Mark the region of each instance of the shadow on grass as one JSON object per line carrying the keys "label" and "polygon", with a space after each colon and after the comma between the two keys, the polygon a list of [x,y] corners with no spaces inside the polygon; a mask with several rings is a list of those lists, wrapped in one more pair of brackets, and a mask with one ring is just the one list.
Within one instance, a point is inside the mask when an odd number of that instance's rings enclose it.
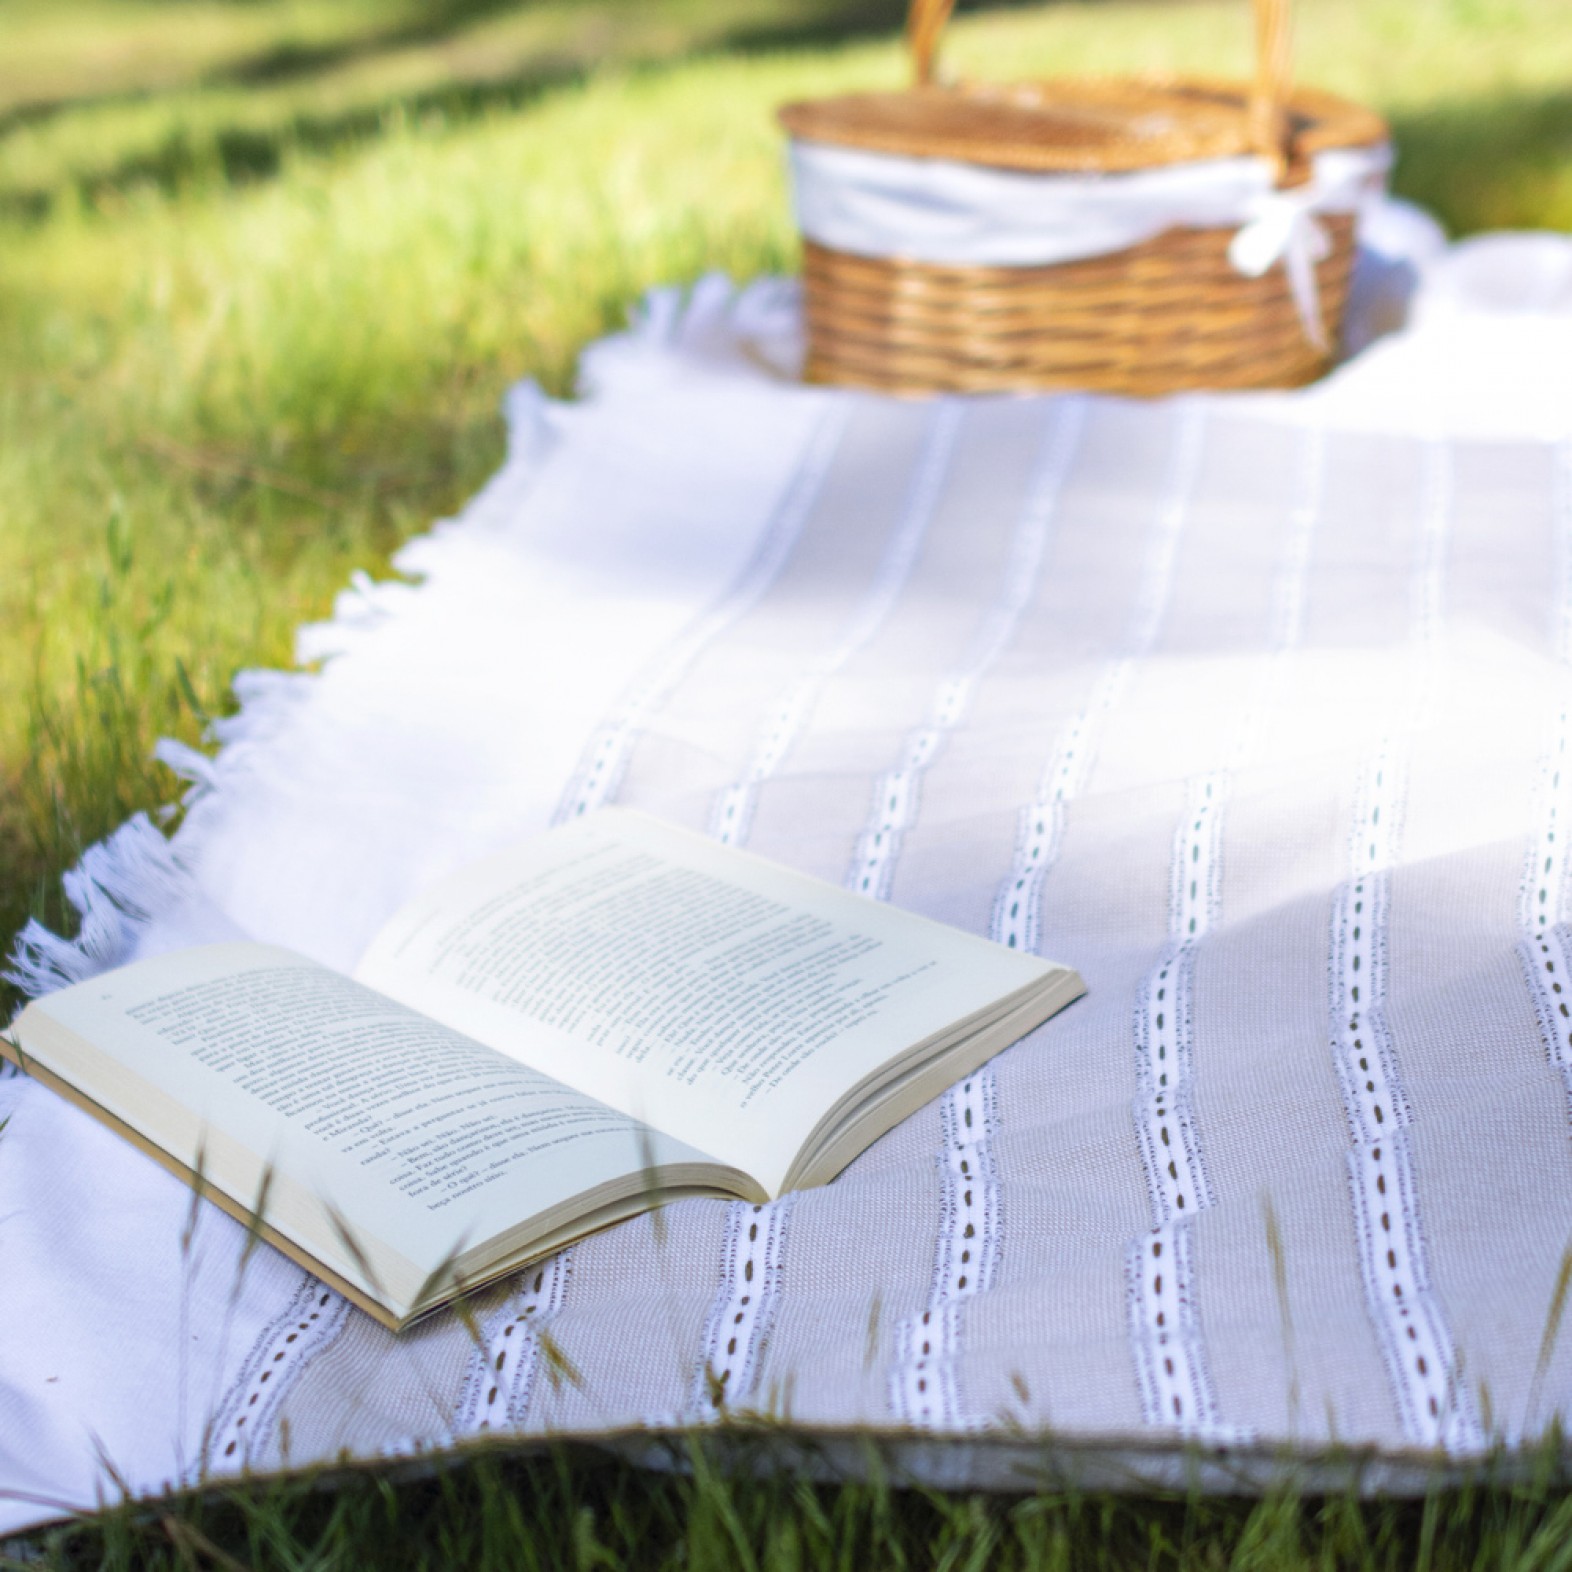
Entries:
{"label": "shadow on grass", "polygon": [[[138,189],[170,194],[198,183],[241,185],[272,179],[295,150],[320,155],[375,141],[395,117],[431,117],[459,125],[489,113],[521,110],[547,92],[584,81],[598,66],[619,60],[615,48],[605,56],[574,53],[542,54],[497,77],[455,79],[421,91],[389,95],[329,113],[286,115],[273,126],[221,126],[206,134],[176,127],[159,146],[79,173],[64,188],[0,186],[0,220],[34,224],[45,220],[65,198],[92,207]],[[1392,116],[1400,156],[1396,190],[1434,210],[1454,233],[1543,223],[1543,187],[1572,163],[1572,88],[1533,95],[1506,95],[1441,104]],[[509,5],[513,0],[435,0],[426,15],[373,35],[314,48],[285,47],[241,61],[204,81],[202,87],[269,85],[318,73],[395,48],[432,44]],[[903,20],[906,0],[801,0],[786,13],[769,20],[737,20],[705,36],[696,53],[745,55],[825,46],[894,34]],[[0,114],[0,134],[26,119],[86,107],[104,100],[80,99]],[[659,69],[664,62],[629,53],[621,62],[635,69]],[[1009,9],[1027,0],[985,0],[971,9]]]}
{"label": "shadow on grass", "polygon": [[[24,101],[0,111],[0,138],[22,126],[33,125],[78,110],[152,100],[170,93],[230,87],[279,86],[315,77],[343,67],[365,63],[395,51],[442,44],[476,23],[518,8],[517,0],[428,0],[424,13],[387,27],[330,42],[308,44],[285,42],[240,59],[173,89],[150,90],[136,87]],[[714,46],[741,50],[813,45],[889,31],[900,23],[905,13],[904,0],[808,0],[807,14],[743,25],[714,39]],[[1000,9],[1023,5],[1030,0],[990,0],[981,8]],[[243,5],[251,0],[229,0]]]}
{"label": "shadow on grass", "polygon": [[1550,215],[1545,210],[1543,186],[1572,169],[1572,92],[1572,88],[1534,95],[1512,95],[1438,106],[1391,116],[1399,156],[1394,185],[1399,193],[1431,209],[1454,234],[1506,227],[1541,227],[1548,222],[1572,225],[1572,210]]}
{"label": "shadow on grass", "polygon": [[[90,207],[138,189],[171,194],[196,183],[248,184],[275,177],[290,152],[327,153],[376,140],[394,117],[439,117],[457,125],[491,112],[518,110],[552,90],[580,83],[604,63],[623,63],[632,68],[657,69],[666,62],[630,55],[620,59],[614,50],[604,57],[562,53],[540,55],[511,73],[480,79],[457,79],[418,92],[389,95],[328,114],[294,114],[268,127],[224,126],[199,136],[177,126],[158,147],[78,174],[63,187],[0,186],[0,221],[42,223],[66,197]],[[811,48],[892,34],[903,22],[906,0],[812,0],[805,13],[717,28],[693,53],[755,54],[794,48]],[[504,0],[447,0],[443,29],[430,22],[319,50],[282,50],[229,68],[198,84],[198,88],[273,84],[398,47],[435,41],[488,13],[505,9]],[[139,92],[29,106],[0,116],[0,137],[19,124],[111,102],[154,102],[159,95]],[[995,6],[1019,5],[1025,0],[991,0]]]}
{"label": "shadow on grass", "polygon": [[[391,26],[321,44],[284,43],[259,52],[196,79],[183,90],[228,86],[279,84],[376,57],[398,49],[437,44],[470,25],[516,6],[516,0],[426,0],[425,12]],[[23,101],[0,113],[0,137],[21,126],[35,124],[80,109],[147,100],[160,95],[138,87]],[[253,0],[228,0],[241,6]]]}
{"label": "shadow on grass", "polygon": [[[0,219],[36,223],[45,220],[65,196],[90,205],[132,190],[150,189],[169,194],[200,180],[239,185],[275,177],[290,151],[328,153],[377,138],[393,116],[437,116],[458,124],[487,113],[520,109],[550,90],[579,83],[607,62],[655,69],[665,62],[612,52],[603,56],[572,53],[543,54],[512,72],[482,79],[460,78],[419,92],[394,94],[328,114],[295,114],[270,127],[226,126],[197,137],[178,127],[157,148],[76,175],[64,189],[33,186],[0,187]],[[398,49],[438,44],[479,20],[512,8],[516,0],[440,0],[426,17],[372,34],[319,46],[286,45],[233,64],[188,87],[157,93],[136,90],[24,104],[0,114],[0,138],[18,127],[82,110],[216,88],[274,86],[324,73]],[[904,23],[907,0],[807,0],[777,18],[736,22],[706,35],[694,53],[747,55],[824,47],[893,35]],[[984,0],[972,10],[1015,10],[1035,0]]]}
{"label": "shadow on grass", "polygon": [[1060,1489],[1011,1496],[895,1487],[880,1470],[859,1481],[823,1484],[782,1468],[734,1470],[706,1439],[695,1435],[671,1472],[650,1473],[593,1448],[561,1443],[509,1456],[507,1449],[284,1481],[261,1480],[139,1507],[124,1507],[33,1537],[27,1551],[43,1566],[226,1567],[268,1565],[506,1568],[582,1567],[688,1569],[946,1566],[1004,1572],[1042,1572],[1067,1566],[1120,1570],[1140,1566],[1195,1572],[1226,1566],[1302,1572],[1333,1566],[1364,1572],[1398,1566],[1456,1572],[1488,1565],[1522,1572],[1560,1563],[1572,1517],[1566,1496],[1552,1484],[1439,1489],[1411,1501],[1269,1494],[1259,1499],[1208,1497],[1193,1493],[1109,1494]]}

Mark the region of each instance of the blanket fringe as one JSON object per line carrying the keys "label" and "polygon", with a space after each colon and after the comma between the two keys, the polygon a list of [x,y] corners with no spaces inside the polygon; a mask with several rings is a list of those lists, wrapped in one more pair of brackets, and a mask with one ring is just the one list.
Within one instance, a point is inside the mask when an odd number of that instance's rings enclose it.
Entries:
{"label": "blanket fringe", "polygon": [[[158,741],[153,755],[189,784],[181,800],[188,814],[174,840],[165,837],[146,813],[139,813],[88,851],[62,881],[63,892],[80,916],[76,937],[62,937],[32,918],[17,936],[0,975],[28,998],[38,998],[127,962],[148,925],[196,892],[192,869],[199,864],[208,814],[225,778],[248,770],[283,728],[316,679],[311,671],[245,670],[231,683],[239,705],[235,714],[214,721],[207,731],[216,755],[169,737]],[[550,442],[556,408],[533,383],[510,388],[505,400],[509,447],[506,463],[458,519],[437,525],[437,531],[478,521],[502,522],[499,501],[539,464]],[[307,664],[345,650],[365,631],[407,607],[415,587],[397,581],[377,584],[362,572],[338,599],[333,621],[300,630],[299,658]],[[394,559],[398,570],[418,574],[429,535],[412,540]]]}
{"label": "blanket fringe", "polygon": [[629,330],[591,344],[580,356],[579,390],[586,395],[602,395],[613,382],[620,384],[667,377],[673,356],[704,360],[716,365],[754,361],[749,345],[797,338],[800,334],[800,288],[795,280],[765,277],[740,286],[719,272],[705,275],[688,289],[673,287],[651,290],[631,316]]}
{"label": "blanket fringe", "polygon": [[[212,754],[170,738],[158,742],[154,755],[190,785],[182,799],[187,816],[171,841],[141,812],[88,851],[62,882],[65,894],[80,915],[79,932],[68,940],[31,919],[18,936],[0,976],[34,999],[126,962],[146,926],[196,891],[193,875],[224,781],[254,770],[316,679],[314,671],[247,670],[237,674],[232,685],[240,708],[208,728]],[[344,653],[411,608],[418,585],[440,562],[440,540],[453,529],[508,528],[516,519],[522,488],[530,484],[574,409],[552,401],[534,383],[522,382],[509,389],[503,401],[509,442],[504,464],[456,518],[439,521],[396,553],[392,567],[405,578],[377,582],[361,571],[337,598],[331,621],[303,626],[297,634],[297,659],[307,667]],[[765,278],[740,288],[722,274],[707,275],[690,288],[653,289],[631,316],[630,329],[587,348],[582,359],[581,389],[601,394],[612,384],[669,375],[672,353],[723,363],[741,357],[744,341],[789,335],[795,322],[796,287],[789,281]]]}
{"label": "blanket fringe", "polygon": [[83,980],[126,961],[138,935],[152,918],[187,896],[192,888],[191,874],[179,852],[144,813],[139,813],[90,850],[62,880],[65,895],[81,916],[77,937],[65,939],[31,919],[20,933],[2,977],[33,999]]}

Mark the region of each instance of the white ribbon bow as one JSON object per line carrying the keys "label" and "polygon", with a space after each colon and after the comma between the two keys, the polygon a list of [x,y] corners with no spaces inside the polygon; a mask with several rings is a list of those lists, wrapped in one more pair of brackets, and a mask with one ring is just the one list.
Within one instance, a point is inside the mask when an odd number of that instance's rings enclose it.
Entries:
{"label": "white ribbon bow", "polygon": [[1288,281],[1306,336],[1318,351],[1325,352],[1329,346],[1315,278],[1315,264],[1331,255],[1331,239],[1312,212],[1320,194],[1313,181],[1302,186],[1268,191],[1252,201],[1246,221],[1233,237],[1228,250],[1229,261],[1237,272],[1249,277],[1261,277],[1280,259],[1284,264]]}

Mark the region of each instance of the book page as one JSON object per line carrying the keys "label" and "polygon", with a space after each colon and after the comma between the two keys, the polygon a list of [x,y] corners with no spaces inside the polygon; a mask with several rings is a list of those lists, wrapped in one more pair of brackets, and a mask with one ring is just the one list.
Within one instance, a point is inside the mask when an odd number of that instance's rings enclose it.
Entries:
{"label": "book page", "polygon": [[158,957],[73,987],[29,1006],[14,1030],[26,1053],[176,1159],[243,1204],[252,1204],[270,1172],[269,1222],[375,1297],[400,1301],[452,1253],[647,1164],[697,1159],[698,1155],[640,1129],[628,1117],[304,957],[262,945],[222,945]]}
{"label": "book page", "polygon": [[799,1146],[835,1100],[887,1061],[1006,996],[1063,969],[856,895],[626,810],[606,810],[453,878],[409,905],[384,928],[356,972],[366,982],[754,1176],[767,1189],[776,1190]]}

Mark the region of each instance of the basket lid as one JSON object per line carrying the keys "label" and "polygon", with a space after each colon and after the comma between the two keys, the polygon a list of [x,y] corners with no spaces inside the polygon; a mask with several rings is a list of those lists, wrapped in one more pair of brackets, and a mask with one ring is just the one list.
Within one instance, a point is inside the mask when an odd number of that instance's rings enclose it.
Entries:
{"label": "basket lid", "polygon": [[[1240,82],[1197,79],[1065,79],[1009,84],[921,85],[902,91],[850,95],[789,103],[779,110],[780,121],[793,138],[919,158],[939,158],[1015,170],[1079,172],[1121,171],[1246,154],[1254,149],[1249,120],[1250,89]],[[1300,87],[1284,105],[1294,163],[1330,148],[1368,145],[1387,140],[1387,126],[1373,111],[1328,93]]]}

